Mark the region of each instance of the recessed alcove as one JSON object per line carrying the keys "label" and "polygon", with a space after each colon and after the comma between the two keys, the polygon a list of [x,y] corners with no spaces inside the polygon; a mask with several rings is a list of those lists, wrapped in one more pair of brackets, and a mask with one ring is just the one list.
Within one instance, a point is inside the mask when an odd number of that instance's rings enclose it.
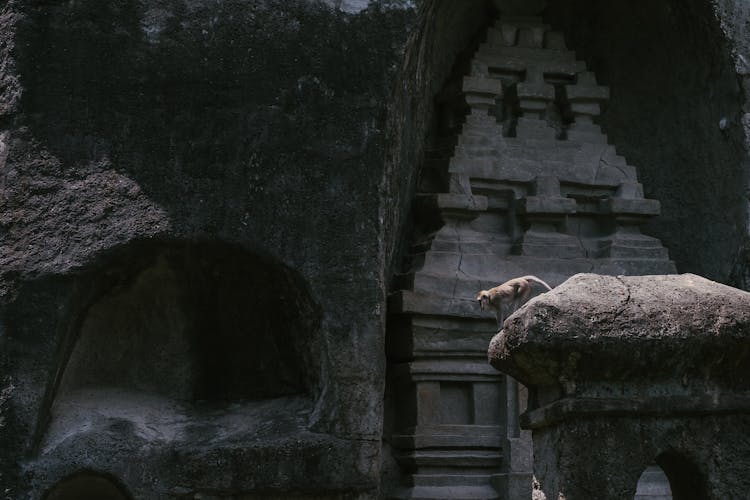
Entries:
{"label": "recessed alcove", "polygon": [[320,371],[319,330],[320,315],[302,278],[276,261],[231,245],[215,243],[170,243],[137,245],[117,252],[81,282],[97,293],[73,315],[69,355],[64,353],[42,449],[49,451],[78,435],[134,436],[148,442],[171,442],[192,446],[205,442],[214,446],[261,433],[267,437],[306,429],[307,420],[318,393],[318,375]]}
{"label": "recessed alcove", "polygon": [[668,450],[658,455],[655,460],[658,465],[663,471],[668,481],[673,500],[686,500],[707,498],[706,487],[705,482],[706,478],[705,474],[695,462],[683,454],[675,450]]}
{"label": "recessed alcove", "polygon": [[128,500],[132,498],[116,481],[105,475],[88,471],[74,474],[61,480],[44,495],[43,500]]}

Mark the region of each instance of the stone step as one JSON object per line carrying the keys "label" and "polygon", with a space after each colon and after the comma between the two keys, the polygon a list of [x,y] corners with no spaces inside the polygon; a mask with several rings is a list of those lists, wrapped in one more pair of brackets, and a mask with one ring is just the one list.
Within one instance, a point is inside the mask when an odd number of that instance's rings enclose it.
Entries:
{"label": "stone step", "polygon": [[661,210],[660,202],[657,200],[642,198],[631,198],[613,197],[601,202],[602,208],[608,213],[615,215],[621,215],[642,216],[647,217],[659,215]]}
{"label": "stone step", "polygon": [[445,381],[468,382],[496,382],[504,377],[501,373],[495,370],[486,362],[486,354],[483,358],[463,359],[436,358],[415,360],[410,362],[394,364],[392,368],[394,377],[408,379],[412,382],[419,381]]}
{"label": "stone step", "polygon": [[669,256],[668,250],[664,247],[660,245],[645,246],[639,245],[631,245],[627,243],[615,242],[600,242],[600,247],[598,250],[598,256],[604,258],[639,259],[664,260],[668,260]]}
{"label": "stone step", "polygon": [[524,64],[526,60],[531,64],[537,65],[542,64],[558,64],[565,69],[559,73],[574,76],[578,73],[586,69],[584,61],[577,61],[575,52],[570,50],[561,50],[527,47],[511,47],[492,44],[483,44],[479,49],[476,56],[478,60],[485,61],[492,65],[499,67],[504,67],[501,65]]}
{"label": "stone step", "polygon": [[[457,485],[440,487],[420,486],[399,490],[388,497],[389,499],[430,500],[450,499],[453,500],[501,500],[499,494],[490,486],[472,486],[460,484]],[[462,479],[467,482],[471,479],[470,478]]]}
{"label": "stone step", "polygon": [[453,449],[468,449],[497,451],[501,449],[504,439],[502,430],[500,426],[465,425],[435,425],[431,426],[420,426],[414,429],[408,434],[397,434],[392,437],[392,443],[395,448],[403,450],[414,450],[427,449],[449,451]]}
{"label": "stone step", "polygon": [[426,468],[433,468],[437,467],[475,469],[473,468],[486,469],[499,469],[502,463],[502,453],[494,451],[468,450],[453,450],[449,451],[433,450],[418,450],[410,453],[403,454],[396,457],[399,462],[409,467]]}
{"label": "stone step", "polygon": [[415,486],[435,486],[439,487],[460,484],[476,485],[485,484],[489,485],[492,479],[492,475],[486,474],[418,474],[412,477],[412,484]]}
{"label": "stone step", "polygon": [[[576,162],[572,157],[569,162],[558,159],[554,160],[534,159],[532,154],[525,157],[514,157],[505,155],[497,158],[486,157],[476,158],[454,158],[450,163],[449,172],[464,174],[472,178],[490,180],[501,182],[512,182],[525,183],[533,181],[538,176],[555,176],[562,182],[581,184],[602,187],[616,187],[622,183],[634,178],[631,172],[601,165],[598,159],[589,161],[582,165],[580,161]],[[586,159],[581,154],[579,159]]]}

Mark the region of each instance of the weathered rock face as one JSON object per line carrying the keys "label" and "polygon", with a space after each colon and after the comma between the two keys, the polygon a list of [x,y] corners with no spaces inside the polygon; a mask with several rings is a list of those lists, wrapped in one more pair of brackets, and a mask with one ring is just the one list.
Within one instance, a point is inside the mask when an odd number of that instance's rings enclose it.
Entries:
{"label": "weathered rock face", "polygon": [[0,150],[0,346],[3,382],[0,481],[7,496],[36,498],[60,479],[84,469],[104,476],[72,477],[53,498],[66,498],[110,479],[137,498],[162,498],[192,494],[331,497],[377,495],[382,417],[384,306],[386,257],[381,245],[386,225],[380,223],[384,155],[383,132],[386,106],[414,10],[404,2],[337,2],[340,8],[313,1],[148,1],[124,2],[2,3],[2,74]]}
{"label": "weathered rock face", "polygon": [[725,283],[747,234],[748,203],[746,194],[736,188],[748,184],[747,152],[750,138],[746,128],[747,94],[738,83],[746,78],[738,67],[748,56],[746,37],[747,3],[734,1],[680,3],[669,0],[652,2],[645,8],[633,8],[632,3],[622,0],[603,3],[590,0],[560,0],[549,3],[548,20],[553,26],[564,31],[569,45],[597,76],[599,82],[611,89],[611,100],[602,115],[601,124],[618,151],[636,165],[647,197],[661,200],[662,213],[645,227],[645,231],[663,241],[680,272],[692,272]]}
{"label": "weathered rock face", "polygon": [[750,294],[694,275],[619,277],[578,274],[551,292],[539,296],[505,322],[505,329],[492,340],[488,353],[491,364],[530,387],[529,409],[521,417],[521,425],[533,430],[535,473],[547,498],[556,498],[559,493],[570,499],[598,498],[615,499],[633,498],[638,479],[645,468],[655,461],[664,469],[676,498],[728,498],[750,487],[746,473],[750,423]]}
{"label": "weathered rock face", "polygon": [[[248,8],[243,2],[219,2],[214,8],[203,2],[172,2],[128,3],[78,2],[61,6],[16,7],[15,65],[23,86],[22,126],[5,138],[9,164],[4,177],[6,245],[3,254],[3,269],[41,272],[80,265],[90,255],[128,239],[166,233],[193,236],[221,234],[238,240],[239,236],[284,250],[284,259],[306,260],[298,248],[314,253],[316,246],[299,243],[359,231],[378,233],[376,191],[381,175],[377,169],[364,169],[370,147],[382,153],[378,133],[390,73],[398,61],[407,26],[401,11],[374,7],[358,16],[349,16],[306,2],[260,2]],[[44,219],[46,240],[32,237],[37,219]],[[372,218],[370,225],[357,215],[368,213]],[[310,206],[330,207],[327,211],[306,209]],[[258,219],[273,221],[271,225],[252,222]],[[330,40],[315,36],[328,31]],[[355,218],[363,227],[350,228]]]}
{"label": "weathered rock face", "polygon": [[[632,384],[639,379],[653,387],[663,378],[699,377],[698,373],[719,373],[724,366],[729,373],[746,361],[743,346],[750,331],[750,294],[692,275],[642,276],[609,276],[581,274],[573,277],[552,291],[539,296],[506,322],[505,332],[496,336],[490,347],[489,357],[495,367],[533,385],[553,385],[560,382],[559,375],[564,372],[568,386],[561,389],[579,394],[585,389],[576,381],[584,382],[592,378]],[[546,361],[530,369],[539,358],[524,358],[525,349],[544,356]],[[732,377],[732,387],[737,388],[750,383],[750,378]]]}

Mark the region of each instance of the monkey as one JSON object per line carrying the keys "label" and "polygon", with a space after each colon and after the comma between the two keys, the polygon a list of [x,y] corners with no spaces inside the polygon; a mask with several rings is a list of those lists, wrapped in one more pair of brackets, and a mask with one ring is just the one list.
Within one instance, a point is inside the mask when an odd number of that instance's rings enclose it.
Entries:
{"label": "monkey", "polygon": [[527,301],[531,293],[533,283],[537,283],[545,287],[548,291],[552,289],[546,282],[534,276],[529,275],[512,279],[500,285],[488,290],[483,290],[478,293],[476,299],[479,303],[481,310],[494,310],[496,314],[498,329],[501,329],[504,321],[504,313],[506,308],[512,313]]}

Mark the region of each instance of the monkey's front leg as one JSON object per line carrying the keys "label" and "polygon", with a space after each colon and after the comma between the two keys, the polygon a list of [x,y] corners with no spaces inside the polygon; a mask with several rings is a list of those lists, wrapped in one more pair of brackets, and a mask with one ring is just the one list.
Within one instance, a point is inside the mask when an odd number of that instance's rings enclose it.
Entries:
{"label": "monkey's front leg", "polygon": [[516,296],[513,300],[509,306],[509,310],[508,315],[512,314],[518,309],[521,304],[521,300],[519,296]]}
{"label": "monkey's front leg", "polygon": [[497,324],[498,332],[503,329],[504,317],[504,309],[502,303],[497,310],[496,315]]}

